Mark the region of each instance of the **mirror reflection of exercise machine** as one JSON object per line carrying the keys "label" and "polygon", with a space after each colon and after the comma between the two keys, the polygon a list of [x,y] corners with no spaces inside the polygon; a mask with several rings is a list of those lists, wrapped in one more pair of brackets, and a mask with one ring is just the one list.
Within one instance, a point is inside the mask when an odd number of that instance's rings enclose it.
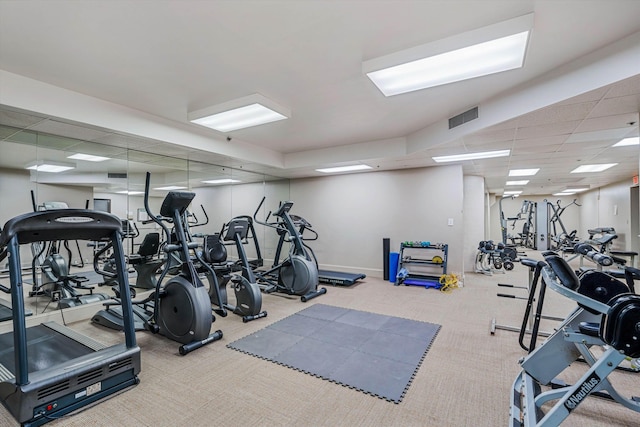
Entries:
{"label": "mirror reflection of exercise machine", "polygon": [[[58,310],[80,305],[109,300],[111,296],[101,293],[93,293],[95,285],[86,285],[89,280],[86,276],[78,274],[71,274],[70,270],[72,266],[73,254],[68,241],[73,240],[77,249],[79,262],[75,266],[80,268],[84,266],[79,244],[77,239],[69,239],[64,235],[62,239],[57,241],[41,242],[32,242],[31,247],[33,257],[32,262],[32,289],[29,293],[30,297],[46,296],[49,300],[45,309],[46,310],[51,302],[56,302]],[[65,202],[45,202],[40,205],[36,205],[34,192],[30,191],[34,211],[63,210],[69,209]],[[63,247],[68,255],[66,260],[60,253]],[[78,291],[88,291],[83,293]]]}
{"label": "mirror reflection of exercise machine", "polygon": [[[0,322],[4,321],[11,320],[13,316],[13,312],[11,302],[7,300],[0,298]],[[6,248],[0,248],[0,262],[4,261],[8,254]],[[0,291],[1,291],[7,294],[11,293],[10,289],[4,285],[0,284]],[[29,310],[25,310],[25,315],[29,317],[33,313]],[[1,228],[0,231],[1,234]]]}
{"label": "mirror reflection of exercise machine", "polygon": [[[66,209],[27,213],[11,219],[6,223],[0,236],[0,248],[6,248],[8,255],[13,316],[13,330],[0,336],[0,401],[21,425],[39,426],[106,398],[137,384],[140,370],[140,349],[136,343],[121,236],[121,224],[117,218],[107,213],[77,209]],[[123,316],[124,343],[107,346],[55,322],[48,322],[26,328],[24,296],[20,256],[20,244],[56,241],[61,239],[80,240],[108,240],[116,255]]]}

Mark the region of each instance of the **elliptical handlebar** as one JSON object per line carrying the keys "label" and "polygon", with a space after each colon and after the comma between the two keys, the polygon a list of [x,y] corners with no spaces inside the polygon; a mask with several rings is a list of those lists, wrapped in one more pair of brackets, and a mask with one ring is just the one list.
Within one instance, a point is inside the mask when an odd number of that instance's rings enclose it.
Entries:
{"label": "elliptical handlebar", "polygon": [[270,223],[268,222],[270,217],[273,211],[269,211],[266,217],[264,222],[259,220],[257,217],[257,215],[259,211],[263,205],[266,199],[266,195],[265,197],[264,195],[256,210],[254,213],[253,218],[255,222],[264,226],[265,226],[277,229],[281,228],[276,225],[278,223]]}

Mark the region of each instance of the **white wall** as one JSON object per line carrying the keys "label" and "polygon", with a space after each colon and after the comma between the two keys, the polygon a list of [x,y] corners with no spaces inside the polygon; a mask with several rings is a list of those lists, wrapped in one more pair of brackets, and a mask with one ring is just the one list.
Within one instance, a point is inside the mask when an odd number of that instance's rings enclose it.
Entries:
{"label": "white wall", "polygon": [[[383,277],[382,238],[391,238],[391,252],[399,251],[401,241],[414,240],[447,243],[449,247],[448,271],[460,274],[463,270],[463,178],[461,165],[376,172],[299,179],[291,182],[291,198],[295,203],[291,212],[305,217],[319,234],[319,239],[312,244],[321,267],[331,269],[364,273],[376,277]],[[453,226],[447,226],[449,217],[453,219]]]}
{"label": "white wall", "polygon": [[484,228],[485,224],[485,191],[484,178],[477,176],[464,176],[464,199],[463,203],[464,219],[463,262],[464,272],[470,272],[474,271],[476,255],[478,244],[481,240],[485,240],[485,232]]}
{"label": "white wall", "polygon": [[638,237],[631,235],[630,187],[632,186],[631,179],[624,181],[581,194],[581,200],[583,205],[580,211],[582,228],[581,233],[587,238],[587,229],[602,227],[614,227],[618,236],[613,245],[613,249],[618,250],[631,250],[632,246],[631,240]]}

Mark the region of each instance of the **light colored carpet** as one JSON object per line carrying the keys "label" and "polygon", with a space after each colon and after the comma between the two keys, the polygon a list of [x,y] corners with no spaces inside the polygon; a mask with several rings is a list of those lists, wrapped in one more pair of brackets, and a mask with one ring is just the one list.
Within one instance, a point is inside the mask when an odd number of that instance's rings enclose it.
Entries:
{"label": "light colored carpet", "polygon": [[[517,334],[499,330],[494,337],[489,334],[490,321],[495,316],[498,323],[519,325],[526,301],[497,298],[497,282],[526,285],[528,271],[518,263],[514,271],[490,277],[471,273],[466,275],[464,287],[447,294],[435,290],[416,287],[395,286],[379,279],[369,278],[350,288],[328,287],[328,293],[305,304],[298,299],[271,295],[264,295],[264,307],[269,313],[267,318],[244,324],[238,316],[217,319],[212,328],[224,330],[223,339],[184,357],[177,355],[178,344],[142,331],[137,336],[142,352],[141,385],[73,416],[50,424],[56,426],[219,426],[462,426],[487,427],[506,426],[508,422],[510,389],[519,370],[518,359],[526,354],[517,344]],[[228,344],[315,303],[319,303],[439,324],[443,326],[401,402],[396,404],[226,348]],[[640,415],[607,401],[591,398],[572,413],[563,426],[640,426]],[[74,324],[74,328],[106,343],[117,341],[120,334],[92,325],[87,321]],[[574,304],[549,290],[546,314],[566,315]],[[616,385],[628,394],[640,395],[639,375],[615,373]],[[0,407],[0,425],[15,425],[13,419]],[[586,366],[576,366],[570,373],[575,378]],[[552,329],[554,322],[545,322],[543,329]]]}

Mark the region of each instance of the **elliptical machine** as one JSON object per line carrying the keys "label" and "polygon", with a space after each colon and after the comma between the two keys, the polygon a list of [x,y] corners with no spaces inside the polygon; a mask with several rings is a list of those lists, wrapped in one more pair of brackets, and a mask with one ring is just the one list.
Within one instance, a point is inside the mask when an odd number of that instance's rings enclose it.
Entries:
{"label": "elliptical machine", "polygon": [[[250,227],[252,228],[251,217],[241,216],[232,219],[229,223],[224,224],[219,234],[204,236],[204,247],[203,256],[204,260],[212,265],[215,274],[205,273],[210,284],[209,289],[209,294],[212,304],[231,311],[242,317],[244,323],[268,316],[266,311],[261,311],[262,305],[262,297],[260,289],[244,248],[244,242],[247,238]],[[227,264],[227,252],[224,242],[234,242],[239,258],[236,263]],[[235,306],[228,304],[227,285],[230,281],[235,294],[236,302]],[[241,274],[232,274],[240,268]]]}
{"label": "elliptical machine", "polygon": [[[170,278],[167,282],[163,283],[170,266],[167,261],[157,282],[155,291],[144,300],[132,302],[139,309],[133,312],[143,323],[146,330],[163,335],[172,340],[184,344],[179,347],[179,354],[184,355],[198,348],[222,338],[223,334],[220,329],[210,335],[211,325],[215,320],[206,288],[197,274],[192,255],[201,260],[195,250],[199,244],[189,240],[183,223],[186,210],[195,196],[194,192],[169,191],[162,203],[159,215],[153,214],[149,207],[150,173],[146,173],[144,205],[146,212],[153,221],[161,227],[164,232],[166,241],[170,241],[171,232],[165,223],[173,224],[176,237],[175,243],[166,244],[163,249],[167,257],[174,253],[179,253],[182,260],[181,270],[179,274]],[[106,308],[93,316],[91,321],[115,329],[121,329],[122,325],[121,311],[115,310],[116,302],[104,304]],[[219,315],[226,316],[226,311],[219,311]]]}
{"label": "elliptical machine", "polygon": [[[326,288],[317,288],[319,282],[317,265],[305,248],[300,234],[289,213],[293,205],[292,201],[281,202],[277,211],[268,213],[264,221],[257,220],[257,215],[266,198],[264,196],[254,214],[254,220],[259,224],[275,229],[280,235],[284,234],[289,235],[285,238],[291,243],[289,254],[283,261],[265,272],[257,271],[255,273],[263,291],[267,293],[278,292],[290,295],[300,295],[302,302],[306,302],[327,292]],[[274,222],[268,222],[271,215],[278,219]],[[273,275],[278,276],[274,281]]]}

